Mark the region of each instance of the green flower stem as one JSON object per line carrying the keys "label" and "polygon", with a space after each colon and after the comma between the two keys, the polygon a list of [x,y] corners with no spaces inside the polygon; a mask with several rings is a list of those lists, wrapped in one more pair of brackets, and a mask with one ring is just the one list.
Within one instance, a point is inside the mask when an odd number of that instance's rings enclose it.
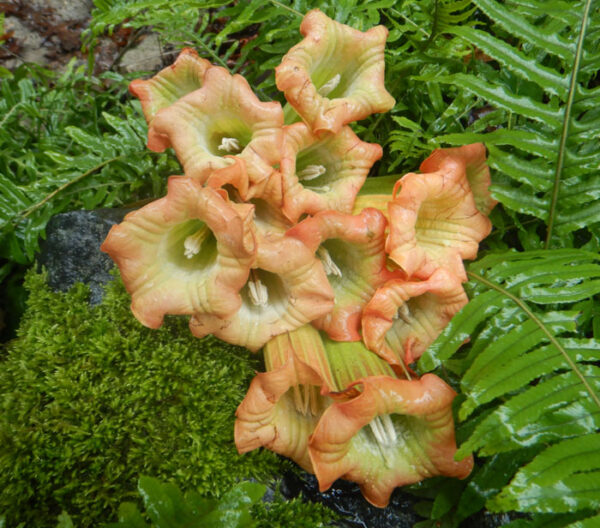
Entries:
{"label": "green flower stem", "polygon": [[294,109],[288,102],[283,106],[284,120],[285,125],[290,125],[295,123],[301,121],[300,117]]}
{"label": "green flower stem", "polygon": [[367,178],[360,190],[358,194],[362,196],[366,195],[385,194],[391,195],[395,184],[404,174],[392,174],[387,176],[371,177]]}

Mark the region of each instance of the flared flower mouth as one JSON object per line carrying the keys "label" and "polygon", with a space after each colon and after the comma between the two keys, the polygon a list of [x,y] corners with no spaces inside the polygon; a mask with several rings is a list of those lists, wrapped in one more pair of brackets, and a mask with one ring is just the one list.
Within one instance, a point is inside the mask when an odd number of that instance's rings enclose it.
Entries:
{"label": "flared flower mouth", "polygon": [[360,327],[362,310],[377,288],[395,276],[385,268],[387,256],[384,252],[386,221],[382,213],[374,209],[366,209],[354,216],[333,211],[324,211],[304,220],[288,231],[288,235],[299,239],[314,252],[321,261],[335,294],[335,304],[331,312],[313,321],[314,326],[326,332],[332,339],[340,341],[360,341]]}
{"label": "flared flower mouth", "polygon": [[239,75],[231,75],[223,68],[214,66],[206,71],[202,88],[195,90],[156,114],[149,129],[148,148],[159,152],[168,147],[173,147],[186,175],[204,182],[213,171],[231,166],[234,162],[232,156],[242,159],[245,164],[250,186],[263,183],[275,171],[274,166],[280,162],[283,132],[283,112],[278,102],[261,102],[252,91],[246,80]]}
{"label": "flared flower mouth", "polygon": [[367,347],[379,355],[391,364],[398,365],[408,365],[420,357],[428,346],[435,340],[451,319],[469,301],[459,279],[444,268],[439,268],[426,281],[411,281],[400,279],[391,280],[378,289],[363,311],[362,324],[363,339]]}
{"label": "flared flower mouth", "polygon": [[124,283],[132,298],[132,311],[141,323],[151,328],[160,327],[165,314],[184,314],[211,313],[224,317],[235,313],[241,304],[240,290],[246,282],[256,256],[256,245],[252,205],[230,203],[225,192],[203,187],[196,180],[179,176],[173,176],[168,180],[168,195],[126,216],[122,223],[112,228],[101,247],[119,266]]}
{"label": "flared flower mouth", "polygon": [[491,232],[491,221],[478,210],[467,177],[465,162],[463,156],[446,155],[439,165],[430,163],[439,170],[421,174],[410,173],[401,178],[395,186],[393,200],[388,204],[390,227],[390,233],[386,246],[391,259],[395,262],[411,277],[426,279],[439,267],[447,267],[461,279],[467,280],[462,260],[475,258],[479,247],[479,242]]}
{"label": "flared flower mouth", "polygon": [[471,472],[473,465],[472,457],[455,462],[456,445],[451,407],[455,392],[434,374],[426,374],[420,379],[406,380],[388,376],[371,376],[356,381],[346,400],[333,402],[322,414],[309,441],[309,453],[321,492],[327,490],[337,478],[344,478],[358,483],[365,498],[376,507],[385,507],[395,487],[414,483],[431,476],[440,475],[463,478]]}
{"label": "flared flower mouth", "polygon": [[357,194],[364,182],[372,165],[383,155],[380,145],[367,143],[360,140],[349,127],[344,127],[335,135],[331,135],[320,138],[312,134],[304,122],[284,127],[284,139],[283,156],[281,162],[281,173],[283,188],[283,211],[292,221],[296,221],[303,214],[314,214],[320,211],[329,209],[347,213],[351,212]]}
{"label": "flared flower mouth", "polygon": [[131,82],[129,86],[130,92],[140,100],[146,121],[150,125],[158,111],[167,107],[174,103],[182,97],[202,87],[205,73],[212,66],[210,62],[199,57],[196,51],[186,47],[181,52],[174,63],[149,79],[145,80],[138,79]]}
{"label": "flared flower mouth", "polygon": [[276,234],[268,236],[263,234],[258,245],[255,263],[246,284],[241,290],[242,304],[238,311],[230,317],[224,318],[207,314],[197,314],[190,320],[190,329],[195,336],[202,337],[211,333],[227,342],[243,346],[253,351],[260,349],[264,344],[277,335],[294,330],[330,311],[333,307],[334,294],[321,263],[303,243],[295,238]]}
{"label": "flared flower mouth", "polygon": [[491,184],[491,180],[489,168],[487,164],[486,150],[483,143],[476,143],[454,148],[444,148],[434,150],[430,156],[421,163],[420,170],[423,173],[429,173],[436,172],[442,169],[446,163],[452,163],[456,162],[464,164],[464,169],[469,186],[473,194],[477,209],[487,217],[498,202],[491,195],[489,188]]}
{"label": "flared flower mouth", "polygon": [[329,405],[331,400],[320,392],[323,383],[331,378],[326,359],[323,344],[317,331],[309,326],[303,326],[297,330],[279,335],[267,343],[264,348],[266,372],[257,374],[251,383],[246,396],[237,409],[234,432],[236,446],[241,454],[260,447],[265,447],[275,452],[292,459],[308,472],[313,472],[308,452],[308,439],[324,409]]}
{"label": "flared flower mouth", "polygon": [[319,135],[324,132],[336,133],[346,124],[366,117],[374,113],[384,112],[392,108],[396,102],[384,88],[384,49],[388,31],[384,26],[377,26],[364,33],[330,19],[317,8],[306,14],[299,29],[305,38],[298,44],[290,49],[276,69],[276,86],[283,91],[287,100],[315,134]]}

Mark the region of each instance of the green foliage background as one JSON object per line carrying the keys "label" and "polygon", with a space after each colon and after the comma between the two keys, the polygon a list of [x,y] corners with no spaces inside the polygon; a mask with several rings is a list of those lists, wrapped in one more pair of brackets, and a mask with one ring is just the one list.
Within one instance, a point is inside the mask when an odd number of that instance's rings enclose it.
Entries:
{"label": "green foliage background", "polygon": [[[121,24],[142,30],[153,28],[170,47],[193,46],[204,56],[234,72],[243,73],[263,100],[282,98],[274,86],[273,69],[287,50],[301,38],[297,32],[303,12],[317,6],[333,18],[362,30],[381,22],[390,29],[386,59],[387,86],[398,102],[390,113],[370,117],[355,128],[363,140],[383,144],[386,154],[372,176],[413,171],[434,147],[483,141],[488,148],[493,181],[492,192],[500,204],[491,215],[495,229],[483,248],[482,259],[470,265],[468,289],[472,300],[419,362],[420,372],[435,370],[462,391],[457,407],[461,453],[477,455],[477,469],[460,485],[437,478],[412,489],[423,498],[418,511],[427,518],[420,526],[456,527],[482,507],[501,512],[516,511],[525,515],[508,526],[592,527],[600,523],[600,468],[598,340],[600,333],[599,285],[600,207],[600,4],[597,0],[358,0],[322,1],[96,0],[93,21],[84,39],[92,49],[96,38]],[[47,220],[56,212],[71,208],[117,205],[161,194],[164,178],[176,166],[168,154],[157,155],[143,149],[145,127],[136,104],[123,96],[127,78],[111,72],[99,79],[71,69],[60,79],[31,66],[3,75],[0,138],[0,277],[9,281],[32,260]]]}

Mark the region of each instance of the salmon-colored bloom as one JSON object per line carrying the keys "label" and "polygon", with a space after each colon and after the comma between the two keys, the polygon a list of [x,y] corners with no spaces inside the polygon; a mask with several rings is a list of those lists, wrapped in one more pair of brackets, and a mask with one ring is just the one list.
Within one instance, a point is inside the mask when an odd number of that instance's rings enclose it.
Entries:
{"label": "salmon-colored bloom", "polygon": [[492,227],[489,219],[477,209],[467,177],[465,157],[454,152],[444,156],[435,155],[439,163],[430,162],[424,166],[432,166],[438,170],[421,174],[410,173],[401,178],[394,189],[394,196],[388,207],[389,211],[390,233],[386,246],[391,259],[395,262],[411,277],[426,279],[439,267],[446,267],[462,279],[467,280],[462,260],[476,258],[480,241],[488,235]]}
{"label": "salmon-colored bloom", "polygon": [[148,145],[151,150],[160,151],[172,146],[184,169],[185,175],[198,179],[203,183],[217,170],[230,168],[235,162],[233,156],[243,159],[250,189],[253,185],[262,186],[275,171],[274,166],[280,162],[283,132],[283,112],[278,102],[262,102],[256,97],[245,79],[239,75],[231,75],[223,68],[214,66],[206,71],[202,88],[189,93],[170,106],[159,111],[154,118],[150,127]]}
{"label": "salmon-colored bloom", "polygon": [[395,487],[417,482],[425,478],[440,475],[464,478],[471,472],[473,465],[472,456],[455,462],[456,446],[451,406],[456,393],[434,374],[426,374],[420,379],[407,380],[389,376],[371,376],[360,379],[348,390],[349,398],[331,404],[322,414],[309,441],[309,453],[321,492],[327,490],[338,477],[358,483],[365,498],[375,506],[385,507]]}
{"label": "salmon-colored bloom", "polygon": [[331,384],[332,376],[327,362],[325,348],[317,330],[307,325],[293,331],[282,334],[269,341],[264,348],[266,372],[257,374],[251,383],[247,395],[237,409],[235,427],[235,442],[239,452],[244,453],[259,447],[265,447],[275,452],[292,459],[308,472],[313,472],[307,448],[308,439],[324,409],[330,404],[331,399],[321,393],[323,385]]}
{"label": "salmon-colored bloom", "polygon": [[497,200],[493,199],[489,190],[491,182],[490,172],[487,163],[485,147],[483,143],[476,143],[454,148],[443,148],[434,150],[430,156],[420,164],[420,171],[424,173],[436,172],[442,168],[448,159],[464,164],[464,168],[469,185],[473,193],[476,205],[479,211],[483,214],[488,216],[497,203]]}
{"label": "salmon-colored bloom", "polygon": [[344,127],[335,135],[330,135],[319,138],[311,133],[303,122],[284,127],[284,139],[283,156],[281,162],[281,173],[283,189],[283,211],[294,223],[303,214],[314,214],[320,211],[329,209],[345,213],[351,213],[356,195],[363,184],[371,167],[382,155],[382,148],[377,144],[366,143],[360,140],[349,127]]}
{"label": "salmon-colored bloom", "polygon": [[152,122],[154,117],[158,111],[169,106],[184,96],[202,87],[205,72],[211,67],[210,62],[199,57],[196,51],[186,47],[181,52],[174,63],[151,78],[147,80],[136,79],[130,83],[129,89],[132,94],[140,99],[142,110],[149,126]]}
{"label": "salmon-colored bloom", "polygon": [[317,9],[306,14],[300,27],[304,39],[289,50],[276,70],[276,86],[283,91],[287,100],[316,135],[326,132],[337,133],[344,125],[376,113],[389,111],[396,103],[384,86],[384,49],[388,31],[384,26],[377,26],[364,33],[333,20]]}
{"label": "salmon-colored bloom", "polygon": [[301,240],[320,258],[335,293],[335,304],[333,310],[312,322],[316,327],[325,331],[333,339],[340,341],[360,341],[360,324],[362,310],[377,288],[395,275],[386,269],[385,232],[387,223],[383,214],[376,210],[367,208],[355,216],[332,211],[323,211],[304,220],[288,231],[288,236],[293,236]]}
{"label": "salmon-colored bloom", "polygon": [[167,196],[127,215],[122,223],[112,228],[101,247],[119,266],[124,283],[132,298],[132,311],[141,323],[151,328],[160,327],[165,314],[179,314],[210,313],[224,317],[235,313],[241,305],[240,291],[246,282],[256,256],[255,228],[252,221],[253,206],[231,203],[224,192],[204,187],[196,180],[179,176],[169,178]]}
{"label": "salmon-colored bloom", "polygon": [[411,281],[400,279],[391,280],[378,289],[363,311],[362,323],[363,339],[368,348],[378,354],[392,365],[407,365],[418,359],[429,345],[435,340],[451,319],[469,301],[459,279],[444,268],[438,268],[426,281]]}
{"label": "salmon-colored bloom", "polygon": [[251,350],[256,351],[272,338],[282,333],[296,329],[330,311],[333,307],[334,294],[321,263],[302,242],[294,238],[276,234],[271,235],[263,233],[257,248],[256,259],[248,280],[241,292],[243,301],[240,310],[228,317],[221,317],[210,314],[197,314],[190,320],[190,329],[195,336],[202,337],[211,333],[227,342],[243,346]]}

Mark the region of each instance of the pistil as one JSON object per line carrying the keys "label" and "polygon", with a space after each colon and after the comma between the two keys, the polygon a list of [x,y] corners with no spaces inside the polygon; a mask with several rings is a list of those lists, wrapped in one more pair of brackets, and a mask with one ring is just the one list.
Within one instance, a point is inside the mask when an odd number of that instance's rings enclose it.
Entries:
{"label": "pistil", "polygon": [[308,384],[303,384],[301,385],[295,385],[292,390],[293,394],[294,406],[298,412],[305,416],[310,415],[316,416],[319,412],[318,391],[318,387]]}

